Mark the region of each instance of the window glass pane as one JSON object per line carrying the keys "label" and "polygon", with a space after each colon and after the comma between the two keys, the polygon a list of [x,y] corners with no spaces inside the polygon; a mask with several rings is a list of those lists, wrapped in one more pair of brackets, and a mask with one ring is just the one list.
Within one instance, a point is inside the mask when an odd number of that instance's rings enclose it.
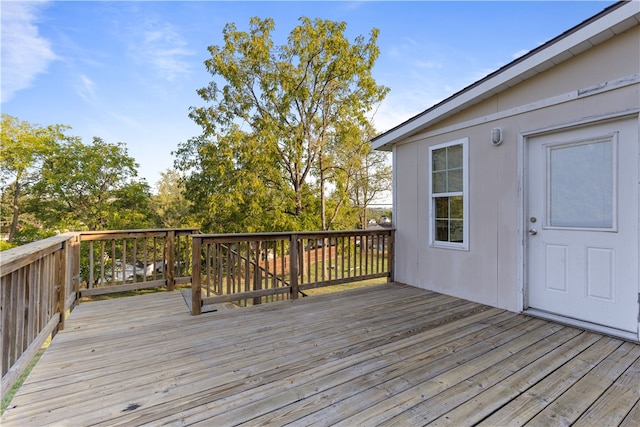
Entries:
{"label": "window glass pane", "polygon": [[436,211],[436,218],[441,219],[448,219],[449,217],[449,198],[445,197],[440,197],[435,199]]}
{"label": "window glass pane", "polygon": [[447,168],[450,169],[458,168],[462,168],[463,164],[463,149],[462,144],[452,145],[454,146],[447,147]]}
{"label": "window glass pane", "polygon": [[450,200],[449,217],[456,219],[463,219],[463,196],[455,196],[449,198]]}
{"label": "window glass pane", "polygon": [[432,155],[432,171],[440,171],[445,170],[447,165],[446,160],[446,148],[441,149],[433,150]]}
{"label": "window glass pane", "polygon": [[456,169],[448,171],[447,190],[449,192],[463,192],[463,169]]}
{"label": "window glass pane", "polygon": [[450,242],[459,242],[459,243],[463,242],[463,221],[461,220],[451,220],[450,223]]}
{"label": "window glass pane", "polygon": [[440,172],[434,172],[432,175],[433,179],[432,180],[433,187],[432,191],[435,193],[441,193],[447,191],[447,187],[446,183],[447,179],[447,171],[442,171]]}
{"label": "window glass pane", "polygon": [[549,177],[548,187],[549,219],[548,223],[552,226],[562,227],[613,228],[614,176],[613,157],[614,153],[612,140],[606,140],[587,143],[578,145],[555,147],[550,148],[549,157]]}
{"label": "window glass pane", "polygon": [[435,223],[435,240],[438,241],[442,241],[446,242],[449,241],[449,236],[448,221],[446,220],[436,220]]}

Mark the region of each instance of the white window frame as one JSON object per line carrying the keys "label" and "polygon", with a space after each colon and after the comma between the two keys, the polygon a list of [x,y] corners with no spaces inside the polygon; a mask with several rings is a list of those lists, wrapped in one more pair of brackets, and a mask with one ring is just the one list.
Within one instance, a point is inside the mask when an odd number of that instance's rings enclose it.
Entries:
{"label": "white window frame", "polygon": [[[429,207],[430,237],[429,242],[430,247],[463,250],[469,251],[469,181],[468,177],[469,173],[468,138],[463,138],[456,140],[431,146],[430,145],[428,155]],[[433,193],[433,152],[436,150],[456,145],[462,145],[463,188],[462,192],[455,192]],[[436,224],[435,197],[452,197],[454,196],[462,196],[463,200],[463,243],[436,240]]]}

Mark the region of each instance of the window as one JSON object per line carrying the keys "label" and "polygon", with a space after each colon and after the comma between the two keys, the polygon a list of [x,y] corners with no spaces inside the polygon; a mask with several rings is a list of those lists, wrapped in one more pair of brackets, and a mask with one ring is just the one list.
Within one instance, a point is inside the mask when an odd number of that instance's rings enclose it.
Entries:
{"label": "window", "polygon": [[579,228],[607,230],[616,230],[615,216],[616,196],[616,172],[617,156],[616,143],[613,136],[573,143],[546,146],[547,164],[547,218],[546,223],[548,228]]}
{"label": "window", "polygon": [[468,249],[468,198],[467,194],[468,180],[467,174],[468,170],[468,157],[467,152],[468,138],[430,147],[429,152],[430,178],[431,178],[430,193],[431,246],[464,249]]}

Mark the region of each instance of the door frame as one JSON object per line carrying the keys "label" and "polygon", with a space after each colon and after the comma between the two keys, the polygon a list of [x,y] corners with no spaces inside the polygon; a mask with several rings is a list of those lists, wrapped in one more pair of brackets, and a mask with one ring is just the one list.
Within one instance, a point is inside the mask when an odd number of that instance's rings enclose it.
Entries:
{"label": "door frame", "polygon": [[[562,131],[569,131],[583,127],[626,119],[635,119],[638,123],[640,140],[640,108],[629,111],[607,114],[522,132],[518,136],[518,208],[518,291],[519,297],[517,303],[518,310],[529,315],[580,328],[586,329],[640,343],[640,261],[637,273],[638,281],[637,295],[639,308],[637,328],[635,333],[620,330],[535,309],[528,307],[528,255],[527,251],[528,227],[527,215],[528,203],[528,191],[527,176],[528,170],[527,143],[533,138],[547,134]],[[640,247],[640,226],[636,238]],[[638,170],[640,175],[640,154],[638,160]],[[640,196],[640,183],[638,183],[638,191]]]}

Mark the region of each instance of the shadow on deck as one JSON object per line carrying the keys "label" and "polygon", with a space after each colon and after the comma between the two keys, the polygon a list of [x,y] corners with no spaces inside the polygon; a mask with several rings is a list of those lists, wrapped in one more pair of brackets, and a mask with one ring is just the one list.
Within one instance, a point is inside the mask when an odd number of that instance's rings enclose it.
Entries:
{"label": "shadow on deck", "polygon": [[222,310],[192,317],[180,292],[169,292],[82,304],[71,313],[64,330],[56,336],[0,420],[3,426],[86,425],[239,425],[425,425],[570,425],[640,425],[640,345],[402,285],[388,284],[360,289],[233,310]]}

